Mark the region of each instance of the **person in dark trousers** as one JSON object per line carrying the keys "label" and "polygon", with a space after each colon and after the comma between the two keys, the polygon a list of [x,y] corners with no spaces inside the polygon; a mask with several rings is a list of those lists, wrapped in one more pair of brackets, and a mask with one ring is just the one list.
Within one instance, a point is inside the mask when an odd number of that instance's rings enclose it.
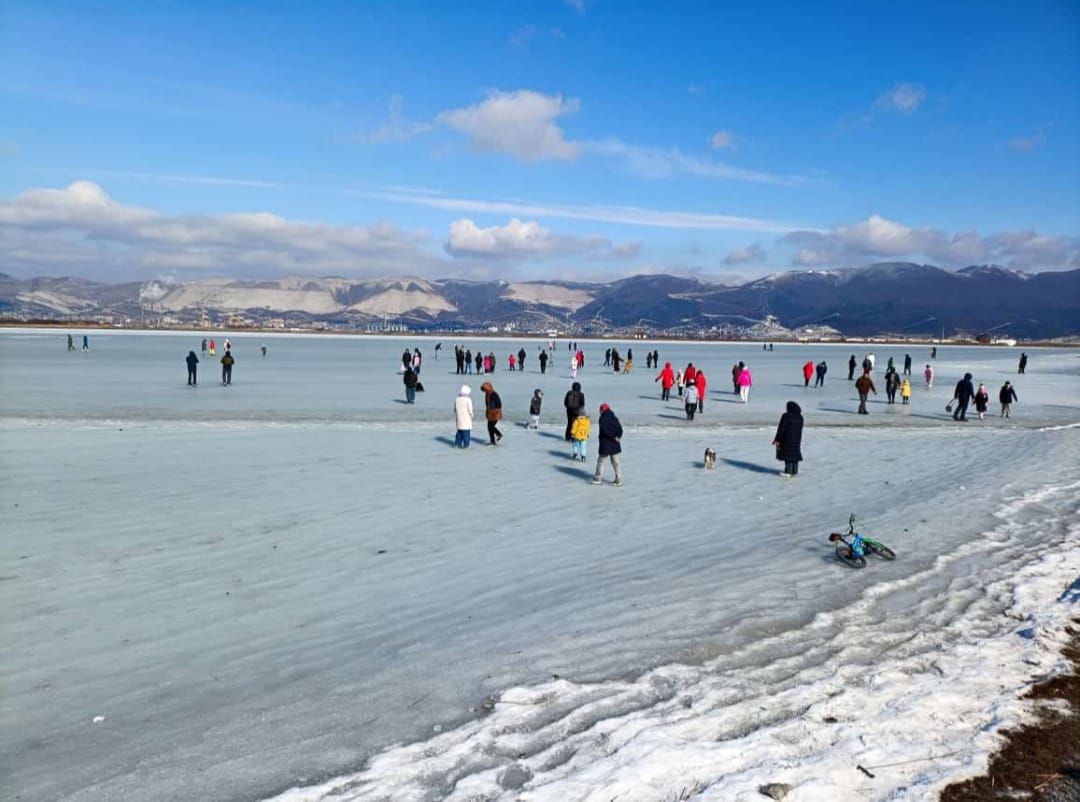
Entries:
{"label": "person in dark trousers", "polygon": [[975,389],[972,382],[972,373],[965,373],[964,378],[957,382],[954,392],[953,401],[956,405],[952,418],[956,421],[966,422],[966,411],[975,394]]}
{"label": "person in dark trousers", "polygon": [[69,333],[67,336],[67,350],[70,352],[75,351],[73,336]]}
{"label": "person in dark trousers", "polygon": [[1014,388],[1009,381],[1005,381],[999,392],[999,401],[1002,407],[1001,416],[1006,418],[1010,418],[1011,406],[1013,402],[1018,402],[1018,398]]}
{"label": "person in dark trousers", "polygon": [[525,362],[527,353],[523,347],[518,350],[517,356],[517,367],[519,371],[525,371]]}
{"label": "person in dark trousers", "polygon": [[854,372],[856,368],[856,358],[854,354],[852,354],[849,359],[848,364],[848,369],[849,373],[848,378],[849,381],[853,380],[854,376]]}
{"label": "person in dark trousers", "polygon": [[824,386],[825,376],[827,372],[827,365],[825,361],[821,361],[816,366],[815,388]]}
{"label": "person in dark trousers", "polygon": [[88,336],[83,334],[82,341],[82,351],[89,351]]}
{"label": "person in dark trousers", "polygon": [[502,405],[501,398],[488,381],[480,386],[485,395],[485,414],[489,439],[488,446],[496,446],[503,436],[497,425],[498,421],[502,419]]}
{"label": "person in dark trousers", "polygon": [[540,365],[540,370],[542,375],[546,373],[546,368],[548,361],[548,352],[541,350],[538,358]]}
{"label": "person in dark trousers", "polygon": [[415,372],[410,368],[406,368],[403,377],[403,382],[405,389],[406,403],[411,404],[415,402],[416,387],[418,382],[418,378]]}
{"label": "person in dark trousers", "polygon": [[200,361],[193,350],[189,352],[186,358],[187,370],[187,383],[189,386],[193,386],[197,385],[197,366]]}
{"label": "person in dark trousers", "polygon": [[412,352],[407,347],[402,354],[402,362],[403,368],[410,368],[412,364]]}
{"label": "person in dark trousers", "polygon": [[201,351],[204,355],[207,351],[207,342],[206,338],[203,338],[201,342]]}
{"label": "person in dark trousers", "polygon": [[605,458],[610,458],[615,474],[613,485],[622,486],[621,460],[620,459],[623,430],[619,421],[607,403],[600,405],[600,416],[598,422],[598,457],[592,483],[597,485],[601,484]]}
{"label": "person in dark trousers", "polygon": [[785,466],[781,475],[787,478],[792,478],[798,474],[798,463],[802,460],[801,447],[801,442],[803,427],[803,419],[799,405],[792,401],[788,401],[786,407],[786,412],[781,416],[773,443],[776,449],[777,459],[783,461]]}
{"label": "person in dark trousers", "polygon": [[873,392],[876,396],[876,389],[871,379],[869,371],[865,371],[860,378],[856,380],[855,385],[859,398],[859,403],[858,414],[868,414],[866,404],[869,393]]}
{"label": "person in dark trousers", "polygon": [[231,385],[231,380],[232,370],[235,363],[235,360],[229,349],[226,349],[225,355],[221,358],[222,372],[222,385]]}
{"label": "person in dark trousers", "polygon": [[566,410],[567,420],[567,424],[565,434],[565,439],[568,443],[571,439],[571,431],[574,421],[582,412],[585,406],[586,401],[579,382],[573,382],[571,390],[568,391],[564,397],[564,406]]}
{"label": "person in dark trousers", "polygon": [[483,357],[479,350],[475,356],[476,374],[483,374]]}
{"label": "person in dark trousers", "polygon": [[885,385],[889,405],[895,403],[895,397],[900,385],[900,377],[892,366],[887,371],[885,377]]}
{"label": "person in dark trousers", "polygon": [[903,371],[904,375],[911,375],[912,362],[912,358],[910,354],[905,354],[904,361],[904,366]]}
{"label": "person in dark trousers", "polygon": [[931,359],[936,359],[937,353],[937,347],[933,346],[931,350]]}
{"label": "person in dark trousers", "polygon": [[1028,355],[1023,351],[1019,359],[1018,370],[1018,374],[1025,374],[1028,361]]}

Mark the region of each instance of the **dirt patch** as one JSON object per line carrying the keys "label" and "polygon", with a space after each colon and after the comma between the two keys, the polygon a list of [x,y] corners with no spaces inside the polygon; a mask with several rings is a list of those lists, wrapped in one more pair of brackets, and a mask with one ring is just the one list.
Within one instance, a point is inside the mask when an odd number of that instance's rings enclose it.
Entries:
{"label": "dirt patch", "polygon": [[1038,717],[1034,723],[1002,731],[1006,742],[992,758],[986,774],[949,785],[940,795],[940,802],[985,802],[1023,799],[1035,802],[1080,802],[1080,619],[1074,619],[1076,626],[1065,629],[1072,639],[1062,652],[1073,664],[1072,673],[1055,677],[1031,688],[1024,697],[1035,701]]}

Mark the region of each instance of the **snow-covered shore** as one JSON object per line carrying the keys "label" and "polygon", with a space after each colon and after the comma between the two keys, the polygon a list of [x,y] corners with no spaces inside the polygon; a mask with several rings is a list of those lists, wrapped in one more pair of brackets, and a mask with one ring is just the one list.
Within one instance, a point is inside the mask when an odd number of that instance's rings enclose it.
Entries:
{"label": "snow-covered shore", "polygon": [[[709,345],[671,345],[660,359],[703,364],[711,377],[705,416],[688,425],[675,404],[662,405],[651,375],[601,373],[602,346],[589,346],[582,378],[590,408],[610,402],[627,427],[624,488],[591,487],[561,439],[566,370],[493,376],[513,419],[522,421],[533,386],[546,389],[545,424],[538,433],[509,425],[501,447],[454,451],[449,406],[460,382],[447,353],[426,362],[419,404],[406,407],[394,367],[404,341],[276,339],[264,361],[253,338],[234,338],[238,361],[232,388],[216,387],[211,363],[198,390],[183,386],[183,355],[199,343],[193,338],[113,336],[86,355],[65,353],[59,335],[0,337],[5,392],[0,419],[4,450],[0,489],[5,515],[0,593],[7,653],[2,663],[5,786],[25,799],[254,799],[342,774],[327,785],[287,793],[285,798],[316,799],[346,784],[345,798],[669,799],[696,783],[703,799],[752,798],[760,781],[789,782],[792,799],[930,799],[945,782],[985,762],[998,726],[1018,714],[1017,691],[1035,673],[1051,670],[1063,612],[1077,601],[1058,597],[1062,583],[1080,573],[1076,513],[1080,474],[1076,355],[1038,351],[1026,377],[1016,377],[1013,353],[942,348],[937,386],[904,410],[877,403],[860,419],[841,367],[849,347],[782,346],[772,353]],[[1012,419],[956,426],[942,414],[952,380],[969,368],[992,388],[1012,377],[1022,400]],[[837,563],[824,539],[855,511],[864,530],[897,548],[901,559],[854,572]],[[769,441],[786,399],[803,403],[807,421],[803,474],[793,483],[777,479]],[[756,370],[750,405],[729,403],[727,372],[735,358]],[[830,359],[825,391],[806,390],[795,379],[805,358]],[[862,775],[854,769],[947,753],[947,758]],[[699,467],[706,444],[721,456],[716,472]],[[481,341],[502,356],[521,343]],[[901,349],[877,349],[879,366]]]}

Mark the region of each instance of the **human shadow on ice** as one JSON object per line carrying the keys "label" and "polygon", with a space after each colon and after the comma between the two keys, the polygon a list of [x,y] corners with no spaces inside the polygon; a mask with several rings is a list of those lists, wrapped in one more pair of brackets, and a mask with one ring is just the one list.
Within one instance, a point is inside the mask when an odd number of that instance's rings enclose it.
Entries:
{"label": "human shadow on ice", "polygon": [[394,402],[397,403],[407,405],[410,403],[406,400],[402,399],[394,399]]}
{"label": "human shadow on ice", "polygon": [[737,468],[753,472],[773,475],[777,475],[777,469],[772,467],[768,467],[758,464],[740,460],[736,460],[728,458],[721,458],[720,461]]}
{"label": "human shadow on ice", "polygon": [[555,465],[555,469],[569,476],[576,477],[574,478],[588,479],[592,477],[592,472],[583,467],[571,467],[563,465]]}
{"label": "human shadow on ice", "polygon": [[553,432],[538,431],[538,435],[545,437],[560,440],[565,440],[564,435]]}
{"label": "human shadow on ice", "polygon": [[659,414],[658,413],[657,417],[682,421],[686,419],[685,415]]}
{"label": "human shadow on ice", "polygon": [[433,439],[437,442],[454,447],[455,443],[454,439],[446,436],[437,436]]}
{"label": "human shadow on ice", "polygon": [[563,459],[572,457],[573,455],[566,452],[553,449],[549,449],[548,454],[555,457],[563,458]]}

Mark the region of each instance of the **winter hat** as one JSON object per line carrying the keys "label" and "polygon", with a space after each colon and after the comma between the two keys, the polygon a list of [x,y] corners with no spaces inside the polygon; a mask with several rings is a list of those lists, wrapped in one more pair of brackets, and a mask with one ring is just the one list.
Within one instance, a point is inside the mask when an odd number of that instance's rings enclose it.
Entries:
{"label": "winter hat", "polygon": [[471,396],[471,389],[468,385],[464,385],[460,388],[459,395],[462,396]]}
{"label": "winter hat", "polygon": [[543,395],[542,390],[538,388],[537,387],[534,391],[534,395],[542,397]]}
{"label": "winter hat", "polygon": [[604,403],[600,405],[600,412],[602,413],[610,410],[610,406],[606,403]]}

